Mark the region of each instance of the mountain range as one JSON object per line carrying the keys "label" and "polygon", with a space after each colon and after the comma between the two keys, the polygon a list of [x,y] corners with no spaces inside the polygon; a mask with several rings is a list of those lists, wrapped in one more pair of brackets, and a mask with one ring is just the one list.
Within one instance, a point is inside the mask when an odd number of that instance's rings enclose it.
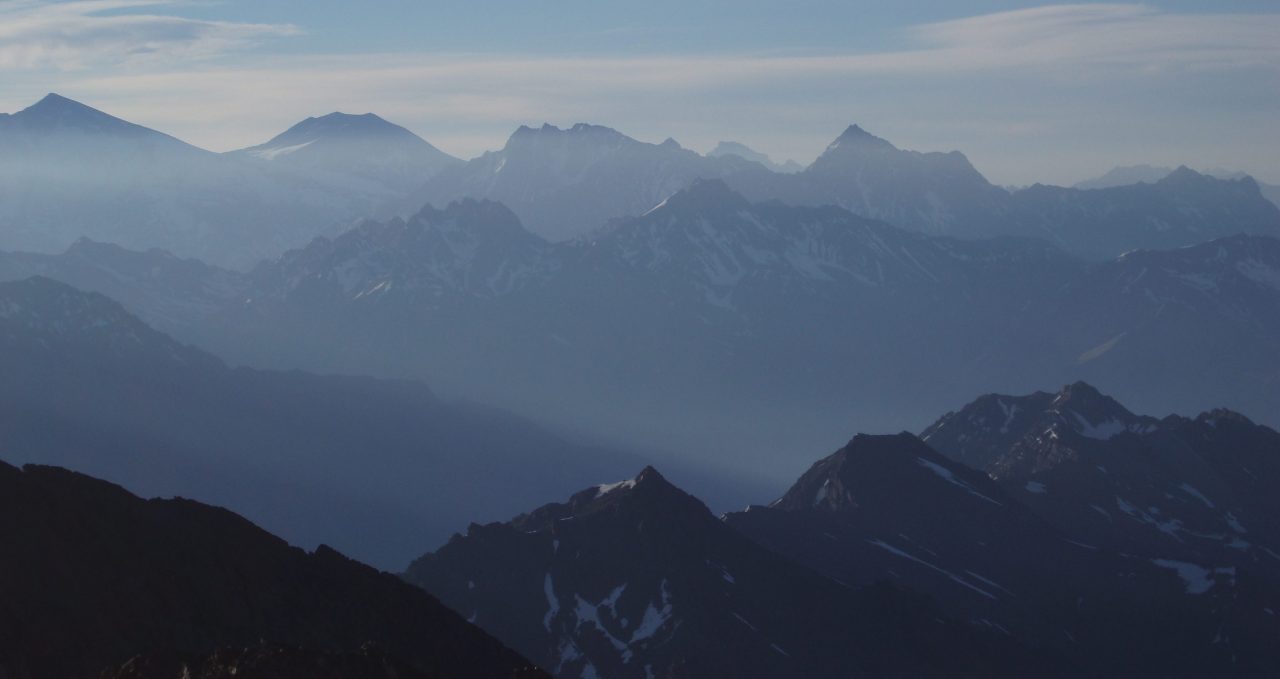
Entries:
{"label": "mountain range", "polygon": [[467,197],[503,202],[532,231],[554,242],[591,233],[610,219],[639,216],[695,179],[720,179],[753,202],[776,200],[795,206],[840,206],[858,215],[884,221],[909,230],[961,238],[1012,236],[1044,239],[1069,252],[1093,259],[1106,259],[1133,249],[1180,247],[1242,232],[1280,236],[1280,208],[1263,197],[1251,177],[1219,180],[1183,169],[1151,185],[1137,184],[1094,191],[1038,185],[1012,192],[989,183],[960,152],[938,153],[903,150],[853,124],[807,168],[789,173],[770,171],[767,157],[732,146],[704,158],[669,139],[661,144],[646,144],[604,127],[580,124],[564,130],[547,124],[538,129],[522,127],[511,136],[504,148],[440,172],[405,203],[400,215],[408,217],[426,202],[438,208]]}
{"label": "mountain range", "polygon": [[[0,285],[0,366],[6,377],[0,388],[0,427],[9,461],[67,466],[121,484],[142,495],[179,494],[228,506],[294,543],[312,547],[323,542],[386,569],[403,564],[426,543],[441,543],[458,523],[513,512],[549,494],[564,492],[597,477],[615,475],[653,458],[633,450],[590,442],[566,433],[558,433],[494,408],[440,398],[421,383],[230,368],[214,357],[153,330],[110,299],[38,277]],[[705,486],[718,501],[737,501],[740,492],[728,481]],[[693,462],[674,468],[688,479],[707,479]]]}
{"label": "mountain range", "polygon": [[816,574],[759,546],[719,520],[700,502],[669,483],[655,469],[647,468],[631,480],[584,489],[562,503],[546,505],[506,523],[474,525],[439,550],[414,562],[404,577],[440,595],[445,602],[561,677],[840,676],[895,677],[1053,675],[1050,665],[1008,642],[941,618],[928,601],[890,586],[856,589]]}
{"label": "mountain range", "polygon": [[719,157],[729,155],[733,155],[762,165],[773,172],[788,173],[798,172],[804,169],[803,165],[789,159],[781,163],[774,162],[768,155],[757,151],[741,143],[732,141],[721,141],[710,151],[706,155],[710,157]]}
{"label": "mountain range", "polygon": [[531,231],[551,241],[561,241],[585,234],[618,217],[640,215],[697,179],[719,178],[742,170],[771,174],[764,166],[737,155],[707,157],[682,147],[671,138],[659,144],[640,142],[610,128],[582,123],[563,129],[547,124],[539,128],[522,126],[511,135],[502,149],[484,154],[459,166],[449,168],[427,181],[403,203],[402,216],[412,215],[425,204],[441,208],[466,197],[500,202],[512,210]]}
{"label": "mountain range", "polygon": [[[1227,409],[1160,419],[1138,415],[1085,382],[1023,396],[988,394],[938,419],[919,434],[861,435],[812,467],[775,501],[719,516],[650,467],[624,482],[597,484],[640,458],[556,437],[510,415],[441,400],[419,384],[226,368],[219,360],[153,330],[107,298],[35,276],[0,286],[0,345],[6,381],[0,400],[6,457],[92,470],[144,495],[183,495],[226,504],[306,545],[345,544],[384,563],[409,563],[401,584],[322,545],[307,554],[229,512],[185,500],[143,500],[109,483],[47,466],[0,467],[5,543],[24,546],[0,561],[5,606],[0,635],[0,668],[16,676],[61,676],[105,668],[115,677],[338,676],[503,676],[534,663],[558,677],[741,676],[1267,676],[1280,669],[1274,638],[1280,631],[1280,512],[1272,490],[1280,480],[1280,433]],[[497,204],[469,202],[388,231],[412,261],[418,239],[447,241],[469,212],[511,227],[519,222]],[[403,292],[439,302],[429,309],[449,319],[455,299],[495,294],[494,276],[473,280],[440,268]],[[889,243],[892,228],[828,207],[826,224]],[[898,231],[917,242],[919,265],[975,256],[958,245],[923,259],[934,239]],[[702,195],[718,207],[729,189],[713,184],[668,202],[676,210]],[[768,224],[746,201],[730,208],[746,231]],[[651,214],[625,242],[680,224]],[[877,281],[892,290],[911,290],[914,278],[887,270]],[[485,517],[523,503],[532,509],[502,523]],[[829,272],[871,271],[831,256]],[[471,525],[441,545],[434,530]],[[1224,285],[1238,268],[1215,254]],[[804,229],[812,243],[826,242],[818,221]],[[458,246],[485,262],[486,247]]]}
{"label": "mountain range", "polygon": [[[377,117],[334,115],[302,122],[262,147],[226,154],[210,152],[52,93],[23,111],[0,116],[0,247],[57,253],[82,236],[138,249],[161,248],[223,266],[245,268],[332,229],[340,229],[402,194],[404,185],[416,183],[454,161],[414,135]],[[294,153],[282,150],[289,143]]]}
{"label": "mountain range", "polygon": [[[1175,168],[1142,164],[1116,167],[1099,176],[1076,183],[1073,187],[1080,189],[1096,189],[1144,183],[1153,184],[1173,173]],[[1203,170],[1204,174],[1220,179],[1229,180],[1237,180],[1246,177],[1245,173],[1218,168]],[[1280,186],[1257,181],[1261,194],[1273,203],[1280,205]]]}
{"label": "mountain range", "polygon": [[[1226,410],[1160,420],[1135,416],[1087,384],[1075,383],[1057,393],[1018,397],[988,395],[942,418],[922,435],[860,435],[810,468],[780,499],[718,518],[649,467],[630,480],[592,487],[503,523],[476,525],[411,564],[405,576],[559,676],[703,676],[699,662],[753,676],[928,676],[1266,676],[1280,666],[1275,644],[1280,575],[1272,508],[1280,435]],[[959,460],[1002,470],[1011,466],[1028,471],[986,473]],[[871,600],[877,629],[860,628]],[[904,647],[890,639],[923,641],[929,649]]]}
{"label": "mountain range", "polygon": [[0,279],[44,275],[116,297],[148,323],[231,361],[259,367],[420,378],[442,393],[479,400],[609,439],[715,457],[726,447],[734,450],[735,467],[776,482],[799,471],[801,451],[833,446],[849,428],[920,429],[939,411],[975,392],[1031,390],[1043,381],[1088,380],[1147,410],[1192,411],[1227,405],[1269,424],[1280,403],[1280,240],[1240,235],[1176,250],[1135,252],[1093,264],[1033,239],[960,240],[911,232],[833,208],[798,208],[775,203],[753,204],[718,181],[699,181],[641,217],[618,220],[587,238],[555,244],[526,231],[514,213],[498,203],[464,200],[442,209],[424,208],[408,220],[367,221],[335,238],[321,238],[243,276],[158,252],[138,253],[84,241],[61,255],[0,254]]}
{"label": "mountain range", "polygon": [[1107,259],[1133,249],[1179,247],[1241,233],[1280,236],[1280,212],[1250,177],[1216,179],[1181,169],[1153,182],[1089,190],[1038,185],[1012,192],[989,183],[961,153],[905,151],[853,124],[808,167],[780,166],[741,144],[726,142],[704,157],[670,140],[652,145],[599,125],[520,127],[501,149],[464,162],[444,153],[416,135],[373,114],[332,114],[306,119],[263,144],[223,154],[209,152],[52,93],[27,109],[0,117],[0,248],[47,253],[63,251],[81,236],[138,250],[156,248],[242,271],[321,235],[336,236],[362,218],[412,217],[427,203],[439,209],[466,198],[503,202],[533,232],[554,243],[594,233],[613,219],[640,216],[697,179],[722,179],[753,202],[776,200],[795,206],[836,206],[910,230],[967,239],[1006,235],[1044,239],[1069,252],[1092,259]]}

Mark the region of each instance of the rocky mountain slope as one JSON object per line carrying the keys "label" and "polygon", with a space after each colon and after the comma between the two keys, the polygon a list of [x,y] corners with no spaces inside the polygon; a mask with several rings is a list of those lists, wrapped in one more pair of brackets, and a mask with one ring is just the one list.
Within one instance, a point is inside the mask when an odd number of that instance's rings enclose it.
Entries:
{"label": "rocky mountain slope", "polygon": [[[89,676],[125,662],[134,655],[201,654],[223,647],[257,644],[262,640],[352,653],[368,642],[375,642],[425,677],[545,677],[524,660],[420,590],[323,547],[307,554],[228,511],[183,499],[143,500],[111,484],[57,467],[27,466],[21,469],[0,463],[0,537],[7,546],[0,561],[0,669],[6,676],[39,678]],[[115,676],[158,676],[138,671],[124,671]]]}
{"label": "rocky mountain slope", "polygon": [[673,486],[650,467],[631,480],[584,489],[564,503],[550,504],[505,523],[474,525],[439,550],[414,562],[404,577],[436,593],[455,610],[544,665],[558,677],[839,676],[1011,676],[1021,672],[1039,673],[1050,669],[1019,648],[940,618],[927,602],[891,587],[853,588],[808,571],[755,544],[715,518],[702,503]]}

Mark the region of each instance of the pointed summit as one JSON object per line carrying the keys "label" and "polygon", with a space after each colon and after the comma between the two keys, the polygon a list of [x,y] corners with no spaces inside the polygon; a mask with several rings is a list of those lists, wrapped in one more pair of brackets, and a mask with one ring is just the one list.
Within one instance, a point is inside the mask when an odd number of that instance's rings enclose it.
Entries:
{"label": "pointed summit", "polygon": [[40,100],[17,114],[35,117],[110,117],[105,113],[74,100],[62,96],[56,93],[49,93]]}
{"label": "pointed summit", "polygon": [[10,120],[27,131],[48,134],[64,132],[141,139],[164,140],[190,148],[187,144],[162,133],[129,122],[55,93],[50,93],[36,103],[10,116]]}
{"label": "pointed summit", "polygon": [[[872,597],[797,565],[756,544],[713,515],[700,502],[667,483],[652,467],[646,467],[635,479],[580,492],[566,505],[551,505],[508,523],[475,526],[409,566],[404,578],[439,596],[446,604],[560,676],[646,677],[742,676],[795,677],[860,676],[865,666],[904,668],[901,676],[929,676],[933,673],[909,664],[928,653],[948,663],[972,644],[954,644],[954,627],[936,622],[937,615],[887,590]],[[913,649],[902,640],[926,637]]]}
{"label": "pointed summit", "polygon": [[857,511],[864,506],[882,507],[899,506],[904,512],[924,501],[939,499],[939,493],[956,492],[960,500],[986,503],[999,508],[1003,503],[984,475],[947,459],[909,432],[893,435],[857,435],[843,448],[813,465],[773,507],[786,511],[813,510],[831,512]]}
{"label": "pointed summit", "polygon": [[637,485],[648,483],[657,483],[670,485],[668,481],[651,465],[646,465],[634,479]]}
{"label": "pointed summit", "polygon": [[646,466],[640,473],[630,479],[591,487],[575,493],[566,502],[548,504],[512,520],[511,525],[522,531],[555,529],[561,521],[620,521],[628,524],[641,525],[653,522],[685,526],[716,521],[715,517],[701,501],[671,483],[651,466]]}
{"label": "pointed summit", "polygon": [[861,150],[897,150],[893,144],[886,140],[869,133],[856,124],[852,124],[827,148],[828,152],[838,149],[846,149],[855,148]]}

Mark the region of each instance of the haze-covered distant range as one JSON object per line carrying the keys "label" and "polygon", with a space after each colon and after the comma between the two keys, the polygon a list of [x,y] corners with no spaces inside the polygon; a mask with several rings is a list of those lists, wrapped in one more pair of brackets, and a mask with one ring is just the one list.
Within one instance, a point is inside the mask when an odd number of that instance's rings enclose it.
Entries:
{"label": "haze-covered distant range", "polygon": [[781,174],[736,153],[707,157],[669,141],[651,145],[597,125],[520,127],[502,149],[462,162],[373,115],[309,118],[265,145],[228,154],[210,154],[54,95],[0,123],[9,173],[45,167],[39,186],[8,185],[26,198],[3,203],[4,241],[13,252],[0,258],[0,275],[13,280],[38,273],[115,297],[150,323],[233,362],[262,367],[420,378],[442,393],[499,405],[599,439],[689,452],[700,462],[773,479],[792,474],[798,461],[779,451],[829,446],[852,426],[908,428],[976,391],[1026,391],[1042,383],[1088,379],[1149,410],[1198,410],[1226,404],[1265,421],[1280,410],[1280,313],[1280,211],[1249,177],[1219,179],[1181,167],[1152,182],[1088,189],[1036,186],[1011,192],[986,181],[962,154],[909,152],[852,125],[809,168]]}

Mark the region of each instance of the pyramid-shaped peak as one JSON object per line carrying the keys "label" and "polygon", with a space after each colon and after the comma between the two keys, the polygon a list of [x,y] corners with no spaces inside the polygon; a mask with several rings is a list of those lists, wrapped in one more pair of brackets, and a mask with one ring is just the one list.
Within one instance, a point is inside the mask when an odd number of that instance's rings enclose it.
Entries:
{"label": "pyramid-shaped peak", "polygon": [[1053,407],[1060,408],[1068,404],[1076,408],[1084,407],[1093,410],[1101,410],[1131,418],[1133,414],[1116,400],[1104,394],[1092,385],[1082,381],[1078,381],[1064,386],[1057,394],[1053,402]]}
{"label": "pyramid-shaped peak", "polygon": [[855,148],[864,150],[871,149],[896,150],[895,146],[887,140],[871,134],[856,124],[851,125],[828,147],[828,151],[839,149]]}
{"label": "pyramid-shaped peak", "polygon": [[657,469],[652,466],[646,466],[637,475],[634,479],[634,484],[636,488],[650,488],[659,489],[665,492],[673,491],[678,492],[683,495],[684,491],[681,490],[662,475]]}
{"label": "pyramid-shaped peak", "polygon": [[610,521],[645,522],[650,520],[715,521],[709,509],[701,501],[672,484],[651,466],[646,466],[638,475],[628,479],[589,487],[576,493],[565,502],[548,504],[513,519],[510,525],[525,531],[553,528],[558,522],[572,518],[605,517]]}
{"label": "pyramid-shaped peak", "polygon": [[125,130],[144,129],[79,102],[54,93],[49,93],[36,103],[17,113],[13,114],[14,118],[32,127],[43,128],[72,128],[86,130],[118,131]]}
{"label": "pyramid-shaped peak", "polygon": [[673,484],[672,484],[652,466],[646,466],[633,478],[618,482],[600,485],[596,487],[597,493],[595,499],[599,499],[615,491],[628,491],[649,494],[658,493],[662,494],[671,493],[685,494]]}
{"label": "pyramid-shaped peak", "polygon": [[994,506],[1001,505],[990,490],[980,490],[976,487],[987,485],[981,474],[949,460],[912,434],[904,432],[893,435],[858,434],[843,448],[813,465],[773,506],[784,511],[815,510],[832,512],[855,511],[867,501],[874,505],[885,503],[897,504],[912,496],[923,498],[934,495],[940,482],[947,484],[945,488],[957,490]]}
{"label": "pyramid-shaped peak", "polygon": [[100,111],[82,103],[55,93],[48,93],[38,101],[25,109],[23,111],[35,115],[70,114],[93,115],[107,115]]}
{"label": "pyramid-shaped peak", "polygon": [[50,93],[35,104],[10,116],[10,120],[23,130],[40,134],[71,133],[105,138],[122,139],[166,146],[171,149],[181,149],[186,152],[204,152],[170,136],[116,117],[94,108],[55,93]]}

